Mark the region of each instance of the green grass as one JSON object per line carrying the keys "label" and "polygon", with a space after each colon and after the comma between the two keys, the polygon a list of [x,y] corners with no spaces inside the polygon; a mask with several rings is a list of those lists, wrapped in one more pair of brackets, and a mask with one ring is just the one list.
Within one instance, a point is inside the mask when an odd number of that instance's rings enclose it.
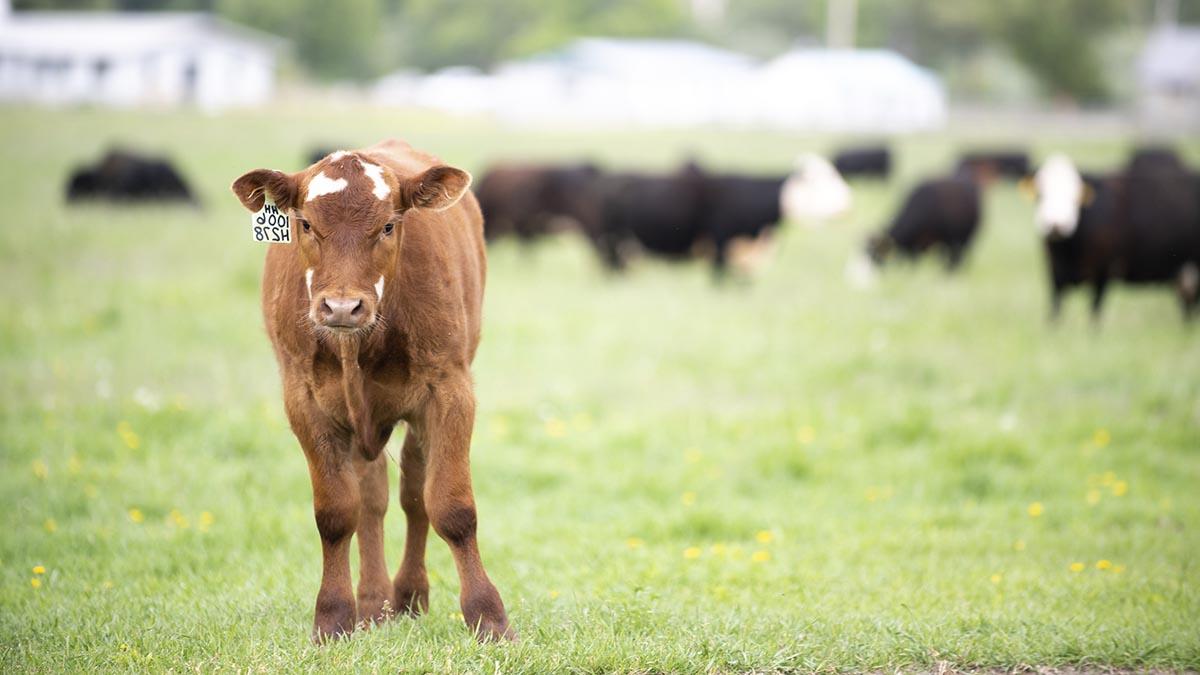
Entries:
{"label": "green grass", "polygon": [[[568,236],[526,252],[506,243],[492,250],[484,339],[475,367],[480,408],[473,455],[483,554],[522,640],[512,645],[475,645],[457,615],[457,579],[444,544],[431,541],[432,611],[319,649],[306,641],[321,565],[305,463],[282,415],[275,365],[260,323],[257,294],[262,253],[227,185],[250,167],[297,168],[310,142],[366,143],[395,134],[476,172],[492,157],[592,157],[614,166],[665,167],[690,154],[720,166],[765,170],[785,167],[799,149],[828,147],[835,139],[751,133],[512,131],[473,121],[350,110],[292,110],[225,116],[0,111],[0,272],[5,298],[0,314],[0,671],[195,670],[530,671],[822,671],[1018,667],[1200,668],[1200,334],[1183,326],[1169,291],[1116,289],[1099,329],[1088,324],[1082,297],[1072,298],[1061,326],[1047,326],[1044,267],[1027,206],[1010,185],[989,193],[985,229],[963,276],[947,279],[933,263],[889,269],[875,292],[853,292],[841,278],[846,255],[892,210],[913,178],[945,166],[958,147],[990,138],[917,136],[898,140],[901,175],[887,186],[861,186],[852,217],[824,230],[788,228],[777,264],[753,284],[714,288],[704,267],[640,262],[626,279],[606,279],[583,242]],[[206,209],[64,207],[59,196],[68,166],[96,155],[112,138],[172,153],[203,195]],[[1130,145],[1124,139],[1033,139],[1039,152],[1062,147],[1092,166],[1116,164]],[[387,524],[389,565],[399,564],[404,517],[394,505]]]}

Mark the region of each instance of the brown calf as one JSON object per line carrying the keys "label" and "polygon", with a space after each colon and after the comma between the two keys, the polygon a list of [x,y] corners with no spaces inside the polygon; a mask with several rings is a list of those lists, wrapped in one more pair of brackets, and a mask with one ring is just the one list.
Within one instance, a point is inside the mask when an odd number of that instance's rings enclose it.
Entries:
{"label": "brown calf", "polygon": [[[359,623],[383,620],[395,607],[412,614],[427,611],[429,586],[424,561],[429,524],[450,545],[461,583],[461,608],[465,620],[481,639],[512,637],[502,600],[484,570],[476,542],[476,514],[469,469],[469,449],[476,406],[470,368],[478,344],[486,263],[479,206],[469,192],[470,175],[391,139],[361,151],[333,153],[302,172],[288,174],[263,168],[242,175],[231,187],[250,211],[262,209],[265,195],[291,216],[292,244],[271,244],[266,257],[262,295],[264,319],[280,368],[287,416],[308,460],[324,562],[313,631],[315,641],[347,634]],[[393,581],[388,578],[383,542],[388,493],[385,445],[396,423],[408,424],[401,456],[400,502],[408,520],[403,561]],[[357,601],[351,585],[349,551],[351,536],[357,533],[361,562]]]}

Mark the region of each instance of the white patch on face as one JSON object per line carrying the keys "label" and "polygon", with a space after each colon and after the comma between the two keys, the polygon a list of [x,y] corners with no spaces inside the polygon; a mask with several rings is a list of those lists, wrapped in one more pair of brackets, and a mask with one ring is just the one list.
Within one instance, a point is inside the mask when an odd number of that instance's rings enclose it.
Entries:
{"label": "white patch on face", "polygon": [[850,209],[852,201],[851,189],[829,161],[815,154],[806,154],[797,158],[793,172],[784,183],[780,196],[781,211],[785,219],[813,224],[841,215]]}
{"label": "white patch on face", "polygon": [[338,161],[349,154],[348,151],[343,150],[339,150],[330,154],[329,157],[330,162],[334,162]]}
{"label": "white patch on face", "polygon": [[385,283],[385,278],[381,275],[378,280],[374,285],[377,295],[377,301],[382,301],[382,296]]}
{"label": "white patch on face", "polygon": [[310,301],[312,297],[311,289],[314,270],[313,268],[308,268],[305,273],[306,283],[308,294]]}
{"label": "white patch on face", "polygon": [[1035,215],[1035,224],[1039,232],[1043,237],[1056,234],[1062,237],[1069,237],[1075,230],[1078,224],[1080,209],[1084,199],[1085,185],[1079,173],[1070,159],[1062,154],[1055,154],[1048,158],[1039,169],[1034,178],[1038,198]]}
{"label": "white patch on face", "polygon": [[359,160],[361,166],[365,175],[370,179],[373,184],[373,193],[377,199],[384,200],[390,193],[390,188],[384,179],[382,167],[365,161]]}
{"label": "white patch on face", "polygon": [[318,197],[339,192],[346,188],[348,184],[345,178],[331,179],[322,171],[317,174],[308,184],[307,191],[306,202],[311,201]]}

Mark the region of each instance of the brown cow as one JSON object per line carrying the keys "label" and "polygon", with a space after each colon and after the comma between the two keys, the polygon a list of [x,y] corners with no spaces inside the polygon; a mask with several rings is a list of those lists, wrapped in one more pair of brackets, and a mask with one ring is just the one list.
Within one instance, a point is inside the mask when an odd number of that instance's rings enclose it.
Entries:
{"label": "brown cow", "polygon": [[[391,139],[361,151],[338,151],[297,174],[261,169],[241,175],[231,187],[246,208],[258,212],[267,196],[291,216],[292,244],[271,244],[266,257],[262,296],[264,319],[280,367],[286,413],[307,458],[313,488],[315,517],[323,548],[323,573],[315,611],[313,640],[346,635],[358,624],[383,620],[397,607],[413,615],[427,610],[429,585],[424,560],[429,524],[450,545],[461,583],[461,608],[465,620],[480,639],[513,638],[500,596],[484,570],[476,542],[476,514],[469,469],[469,449],[476,406],[470,367],[478,344],[486,263],[480,209],[468,190],[470,175]],[[388,578],[383,542],[388,496],[385,445],[396,423],[408,424],[401,456],[400,502],[408,520],[404,559],[393,581]],[[351,583],[348,546],[357,532],[361,563],[357,602]]]}

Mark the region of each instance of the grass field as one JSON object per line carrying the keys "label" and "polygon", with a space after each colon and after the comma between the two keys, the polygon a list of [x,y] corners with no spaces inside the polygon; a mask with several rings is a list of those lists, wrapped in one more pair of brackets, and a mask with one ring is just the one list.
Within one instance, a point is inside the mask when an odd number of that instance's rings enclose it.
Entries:
{"label": "grass field", "polygon": [[[567,237],[525,252],[508,243],[492,250],[483,342],[475,367],[480,407],[473,459],[483,554],[522,641],[477,646],[458,617],[456,577],[445,545],[430,541],[431,610],[321,649],[307,643],[321,560],[305,463],[285,421],[257,298],[262,255],[227,184],[258,165],[294,170],[310,143],[367,143],[394,134],[475,172],[495,157],[594,158],[615,166],[666,167],[691,153],[721,168],[783,169],[797,150],[826,148],[833,140],[746,133],[512,131],[473,121],[336,109],[231,115],[0,112],[0,277],[6,298],[0,319],[0,671],[493,671],[562,672],[859,671],[1045,667],[1199,669],[1200,649],[1200,334],[1183,326],[1170,292],[1116,290],[1100,327],[1089,325],[1082,297],[1072,298],[1061,326],[1047,326],[1044,268],[1027,206],[1010,185],[988,194],[985,229],[962,276],[947,279],[933,263],[890,269],[874,292],[853,292],[841,278],[847,254],[891,211],[912,179],[946,166],[959,146],[995,139],[921,136],[898,140],[901,173],[890,184],[861,186],[852,218],[822,230],[787,228],[777,263],[754,283],[715,288],[703,267],[640,262],[626,279],[606,279],[583,242]],[[170,153],[196,184],[206,208],[64,208],[60,194],[67,169],[115,139]],[[1091,167],[1122,161],[1128,141],[1030,139],[1039,153],[1064,148]],[[399,565],[404,516],[394,505],[388,522],[390,566]]]}

